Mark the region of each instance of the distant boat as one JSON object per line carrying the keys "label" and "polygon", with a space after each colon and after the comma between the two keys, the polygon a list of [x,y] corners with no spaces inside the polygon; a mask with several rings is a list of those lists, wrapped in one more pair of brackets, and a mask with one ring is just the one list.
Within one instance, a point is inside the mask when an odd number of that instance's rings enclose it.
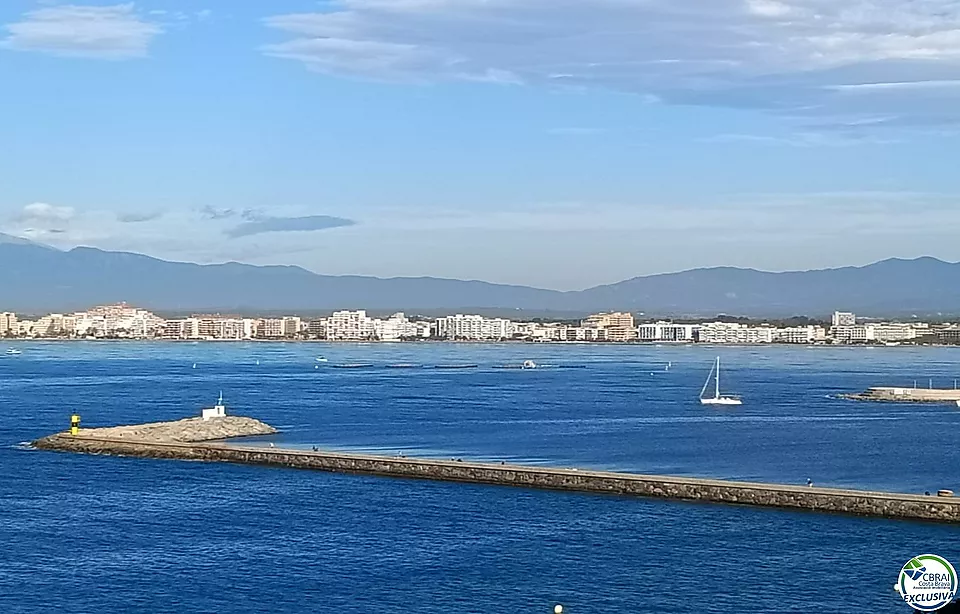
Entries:
{"label": "distant boat", "polygon": [[9,348],[6,353],[10,355],[18,355],[22,354],[22,351],[18,349],[14,348]]}
{"label": "distant boat", "polygon": [[[718,357],[700,393],[700,403],[706,405],[742,405],[742,400],[736,396],[722,396],[720,392],[720,358]],[[703,397],[713,379],[715,386],[714,397]]]}
{"label": "distant boat", "polygon": [[535,369],[538,367],[537,363],[532,360],[525,360],[522,364],[522,368],[525,369]]}
{"label": "distant boat", "polygon": [[669,371],[672,366],[672,362],[668,362],[668,363],[665,368],[665,371]]}
{"label": "distant boat", "polygon": [[316,363],[317,362],[328,362],[328,359],[322,356],[319,356],[315,358]]}
{"label": "distant boat", "polygon": [[197,365],[196,363],[193,363],[192,366],[193,369],[196,369]]}

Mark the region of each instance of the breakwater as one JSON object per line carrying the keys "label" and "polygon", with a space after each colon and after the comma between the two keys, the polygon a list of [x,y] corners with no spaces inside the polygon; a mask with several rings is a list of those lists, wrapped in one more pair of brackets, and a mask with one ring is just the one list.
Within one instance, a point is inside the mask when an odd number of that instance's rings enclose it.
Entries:
{"label": "breakwater", "polygon": [[863,392],[857,393],[841,394],[840,397],[850,400],[882,402],[924,403],[953,404],[960,400],[960,389],[905,388],[891,387],[873,387]]}
{"label": "breakwater", "polygon": [[960,498],[948,496],[930,496],[717,480],[500,464],[377,456],[334,452],[255,447],[223,443],[154,442],[116,439],[81,435],[57,434],[35,441],[34,446],[40,449],[82,453],[268,465],[333,472],[582,492],[664,498],[679,500],[759,506],[891,518],[960,523]]}

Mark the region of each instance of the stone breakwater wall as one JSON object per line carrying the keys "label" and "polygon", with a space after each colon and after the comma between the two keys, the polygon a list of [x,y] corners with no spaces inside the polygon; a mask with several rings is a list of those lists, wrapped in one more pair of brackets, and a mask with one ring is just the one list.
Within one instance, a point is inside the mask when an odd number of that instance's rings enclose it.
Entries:
{"label": "stone breakwater wall", "polygon": [[64,435],[55,435],[35,442],[37,448],[75,452],[169,459],[182,459],[268,465],[333,472],[582,492],[664,498],[679,500],[748,505],[891,518],[960,523],[960,498],[927,496],[715,480],[466,462],[372,456],[329,452],[315,452],[274,448],[262,448],[223,444],[149,443]]}
{"label": "stone breakwater wall", "polygon": [[842,394],[841,397],[849,400],[883,402],[954,404],[960,399],[960,389],[899,388],[893,387],[874,387],[859,393]]}

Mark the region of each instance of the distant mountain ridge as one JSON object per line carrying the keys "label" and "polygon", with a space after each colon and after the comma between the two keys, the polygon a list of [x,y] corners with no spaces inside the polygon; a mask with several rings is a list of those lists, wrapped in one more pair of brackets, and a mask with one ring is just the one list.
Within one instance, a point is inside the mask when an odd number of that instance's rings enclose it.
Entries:
{"label": "distant mountain ridge", "polygon": [[666,316],[712,316],[720,313],[757,317],[824,316],[836,309],[853,310],[869,315],[960,313],[960,265],[928,257],[910,260],[890,259],[866,266],[778,273],[728,267],[705,268],[640,277],[581,291],[564,292],[520,286],[424,277],[383,279],[371,277],[319,275],[297,266],[258,266],[236,263],[209,265],[166,261],[139,254],[107,251],[85,247],[63,251],[1,235],[0,240],[0,309],[27,312],[70,311],[105,303],[122,301],[160,311],[314,311],[339,309],[400,310],[521,310],[532,312],[582,313],[605,310],[626,310]]}

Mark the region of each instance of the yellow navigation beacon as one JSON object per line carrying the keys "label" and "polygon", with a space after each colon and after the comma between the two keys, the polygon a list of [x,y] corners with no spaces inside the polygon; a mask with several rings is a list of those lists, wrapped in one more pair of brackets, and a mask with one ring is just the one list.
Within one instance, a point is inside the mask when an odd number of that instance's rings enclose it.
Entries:
{"label": "yellow navigation beacon", "polygon": [[71,416],[71,424],[70,433],[74,436],[78,435],[80,424],[80,415],[75,414]]}

